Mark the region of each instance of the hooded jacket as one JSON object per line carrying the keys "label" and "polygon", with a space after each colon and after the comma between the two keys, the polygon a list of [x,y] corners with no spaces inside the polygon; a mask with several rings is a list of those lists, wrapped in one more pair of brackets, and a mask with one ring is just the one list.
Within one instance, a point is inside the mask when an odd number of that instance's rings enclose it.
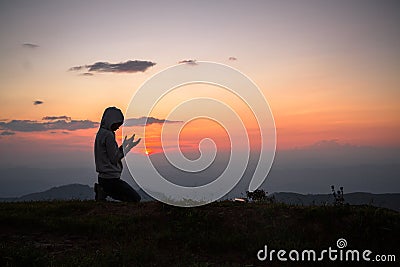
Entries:
{"label": "hooded jacket", "polygon": [[113,107],[109,107],[104,111],[99,129],[96,136],[94,147],[94,152],[96,169],[99,178],[120,178],[122,170],[122,164],[121,160],[124,156],[122,146],[118,147],[118,145],[115,139],[115,134],[111,127],[112,125],[116,123],[121,125],[124,121],[124,117],[120,109]]}

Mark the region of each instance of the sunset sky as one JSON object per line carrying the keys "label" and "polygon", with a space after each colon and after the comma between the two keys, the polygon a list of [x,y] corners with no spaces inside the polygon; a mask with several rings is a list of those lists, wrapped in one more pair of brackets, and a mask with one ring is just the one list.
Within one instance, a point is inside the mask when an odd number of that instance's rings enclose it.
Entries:
{"label": "sunset sky", "polygon": [[[307,147],[329,140],[341,145],[386,148],[400,147],[399,133],[400,129],[400,5],[397,1],[129,1],[0,1],[0,167],[15,166],[50,165],[66,167],[78,165],[82,162],[93,164],[93,142],[103,110],[109,106],[116,106],[125,112],[134,93],[147,78],[183,60],[211,61],[228,65],[244,73],[256,83],[268,101],[275,119],[278,151]],[[205,95],[226,100],[251,120],[245,107],[238,99],[212,86],[195,85],[184,87],[162,101],[163,103],[152,116],[163,121],[176,100]],[[183,134],[186,147],[197,147],[199,138],[209,135],[224,139],[225,132],[217,125],[207,127],[207,122],[198,121],[187,125]],[[149,132],[158,133],[161,124],[155,123],[147,126]],[[189,117],[172,117],[177,128]],[[149,137],[149,144],[157,152],[157,143]],[[143,142],[134,152],[144,154]],[[137,61],[135,66],[129,66],[128,61]],[[142,133],[139,126],[136,131],[140,137]]]}

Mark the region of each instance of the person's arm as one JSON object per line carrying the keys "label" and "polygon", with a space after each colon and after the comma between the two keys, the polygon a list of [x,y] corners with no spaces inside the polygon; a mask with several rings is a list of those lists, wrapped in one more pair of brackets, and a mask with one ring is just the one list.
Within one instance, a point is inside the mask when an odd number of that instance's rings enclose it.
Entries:
{"label": "person's arm", "polygon": [[105,141],[107,154],[113,164],[117,164],[117,162],[121,160],[124,156],[123,150],[122,146],[118,147],[118,145],[113,136],[112,137],[111,135],[106,137]]}

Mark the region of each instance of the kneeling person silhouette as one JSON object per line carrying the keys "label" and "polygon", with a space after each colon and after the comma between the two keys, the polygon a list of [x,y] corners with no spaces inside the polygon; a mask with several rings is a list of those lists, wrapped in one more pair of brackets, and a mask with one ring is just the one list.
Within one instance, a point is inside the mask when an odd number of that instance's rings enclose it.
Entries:
{"label": "kneeling person silhouette", "polygon": [[124,117],[120,109],[113,107],[108,107],[103,114],[100,126],[96,136],[94,148],[96,171],[98,174],[98,183],[95,183],[94,189],[96,201],[105,201],[107,196],[117,200],[129,202],[139,202],[141,199],[140,195],[127,183],[120,178],[122,170],[122,164],[121,160],[125,156],[123,152],[127,153],[141,141],[141,139],[134,141],[135,135],[132,135],[128,140],[126,136],[121,146],[119,148],[115,138],[115,132],[123,123]]}

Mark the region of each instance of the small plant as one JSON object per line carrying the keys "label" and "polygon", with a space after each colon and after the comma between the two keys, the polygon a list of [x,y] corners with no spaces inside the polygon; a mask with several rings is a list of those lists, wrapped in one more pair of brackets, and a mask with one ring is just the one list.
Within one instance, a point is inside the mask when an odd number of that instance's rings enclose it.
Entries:
{"label": "small plant", "polygon": [[335,200],[334,205],[336,206],[340,206],[344,204],[344,198],[343,191],[343,187],[340,187],[340,190],[335,191],[335,189],[333,185],[331,187],[333,196],[334,198],[334,202]]}
{"label": "small plant", "polygon": [[258,202],[264,202],[273,203],[275,199],[274,196],[270,197],[271,196],[267,196],[267,192],[265,190],[261,189],[256,189],[258,190],[252,191],[254,192],[246,191],[247,200],[249,201]]}

